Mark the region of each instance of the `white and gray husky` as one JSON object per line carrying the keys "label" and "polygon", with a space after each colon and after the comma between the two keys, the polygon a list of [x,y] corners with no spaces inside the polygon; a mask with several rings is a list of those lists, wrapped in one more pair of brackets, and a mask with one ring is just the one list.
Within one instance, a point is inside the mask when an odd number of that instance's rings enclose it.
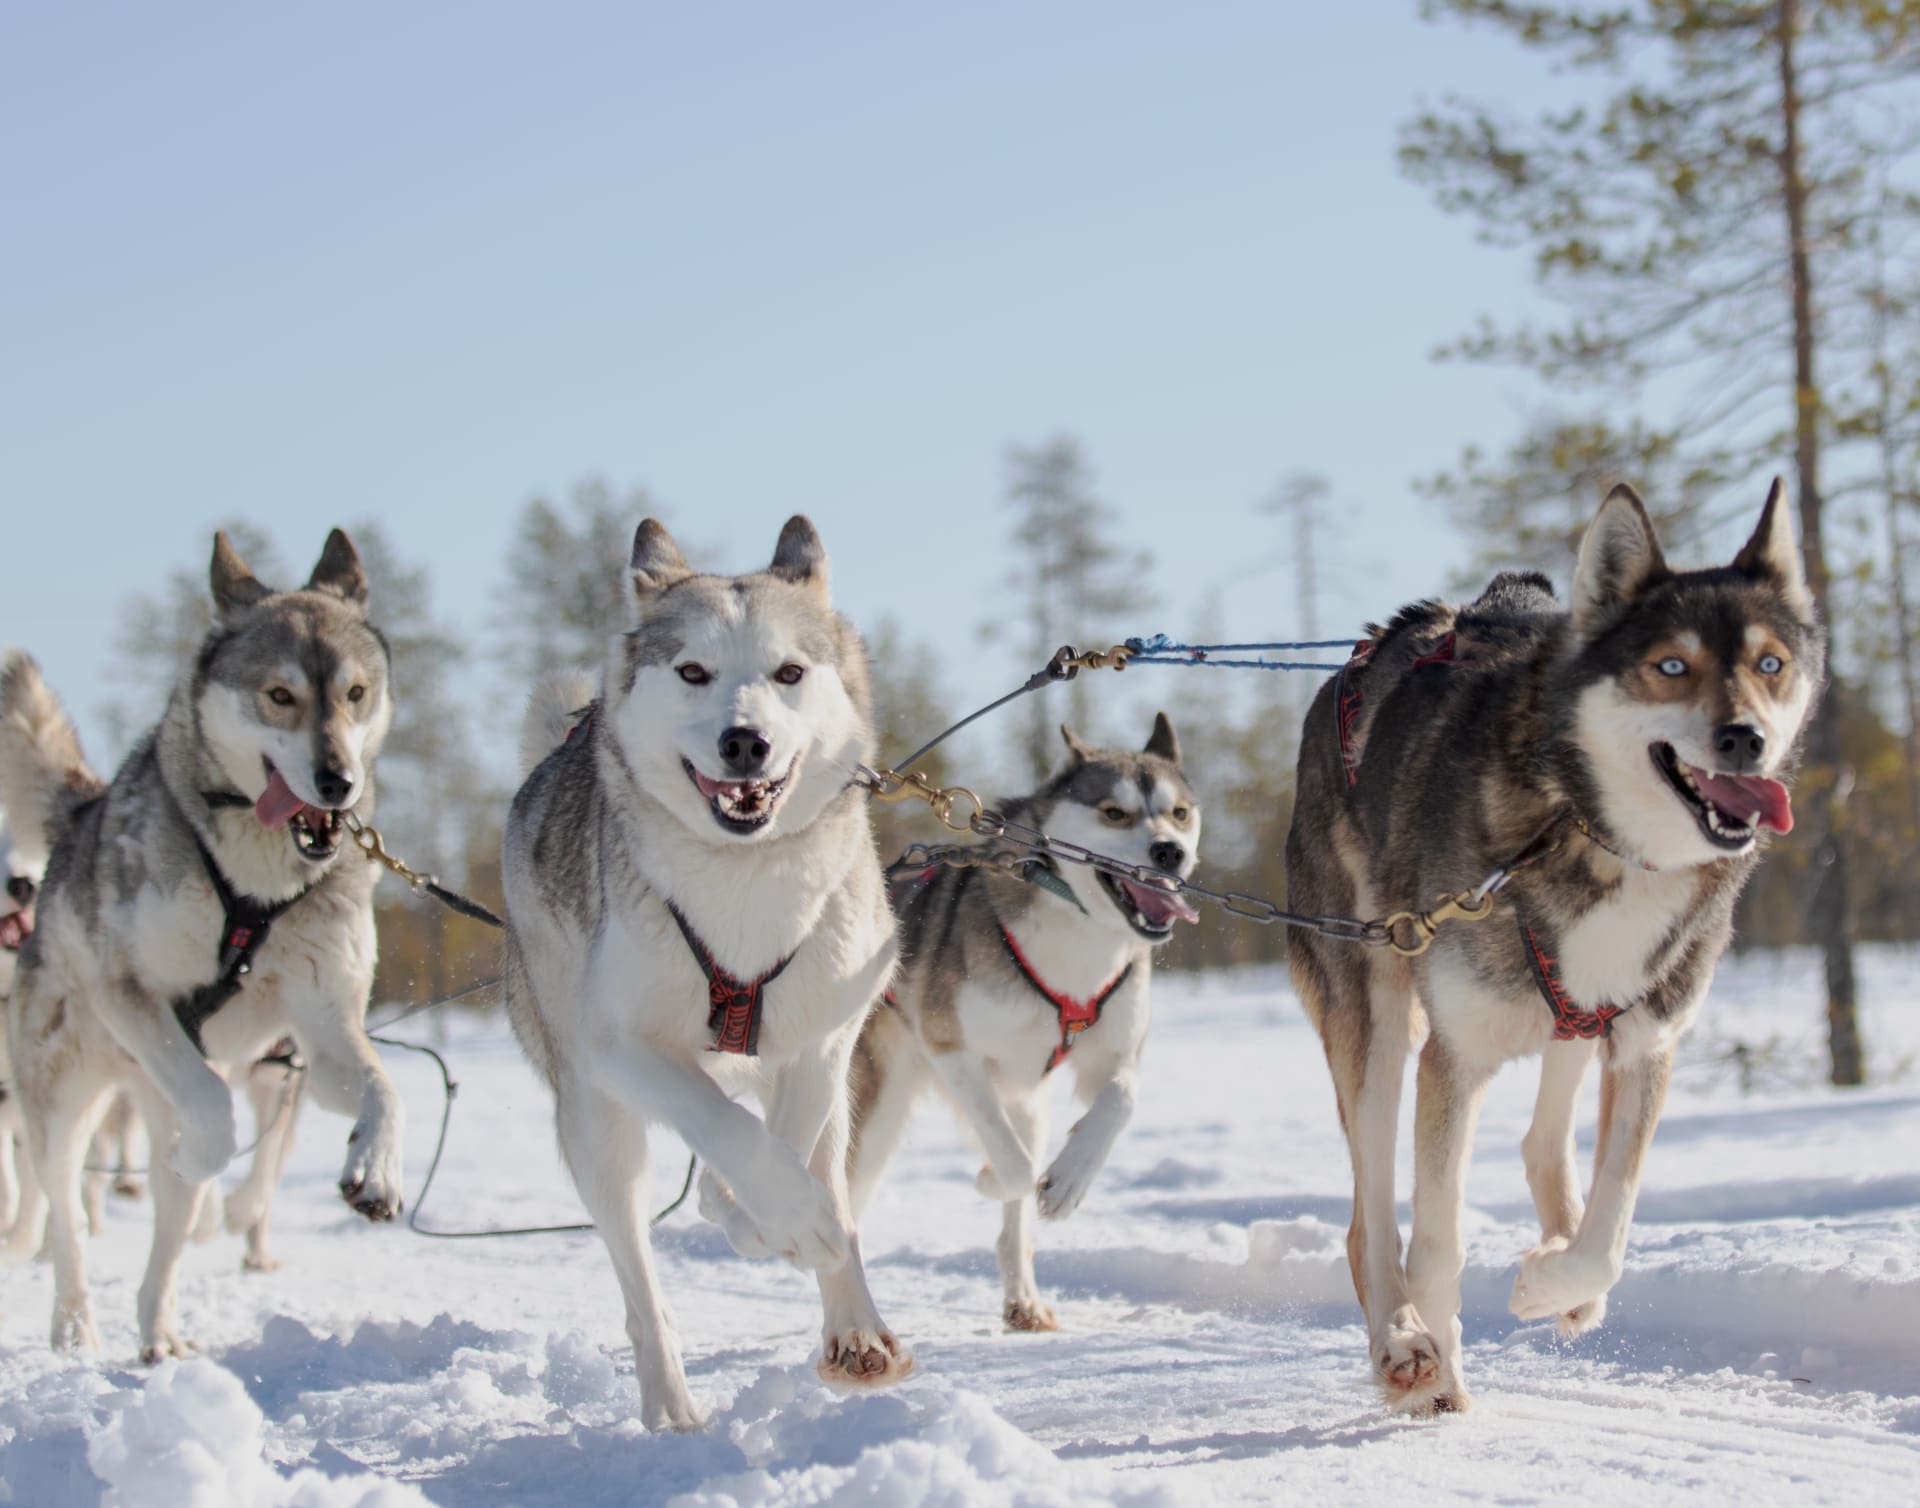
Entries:
{"label": "white and gray husky", "polygon": [[[812,524],[798,516],[786,523],[769,569],[737,578],[694,573],[656,520],[642,522],[633,543],[630,629],[612,639],[598,691],[576,679],[545,683],[535,694],[522,751],[534,767],[514,800],[504,840],[507,1004],[522,1045],[554,1091],[558,1137],[575,1182],[607,1245],[624,1295],[646,1426],[693,1429],[704,1421],[687,1388],[676,1337],[653,1270],[647,1221],[648,1123],[669,1124],[704,1162],[699,1202],[742,1255],[781,1255],[816,1273],[825,1310],[823,1376],[870,1385],[901,1377],[912,1365],[878,1315],[866,1282],[844,1180],[847,1068],[861,1024],[895,969],[895,939],[865,797],[849,780],[873,750],[868,663],[856,631],[830,607],[827,560]],[[764,1123],[732,1098],[750,1089],[765,1105]]]}
{"label": "white and gray husky", "polygon": [[[1039,1292],[1033,1266],[1032,1213],[1059,1220],[1079,1207],[1132,1113],[1147,1028],[1152,951],[1195,914],[1180,895],[1076,865],[1033,864],[1022,878],[989,866],[928,870],[897,885],[903,959],[900,979],[861,1035],[854,1065],[854,1138],[848,1169],[856,1210],[864,1209],[917,1097],[937,1083],[978,1141],[987,1159],[976,1183],[981,1195],[1004,1205],[998,1252],[1006,1325],[1020,1331],[1052,1330],[1057,1320]],[[1176,732],[1161,713],[1142,753],[1091,748],[1063,727],[1070,759],[1040,790],[1006,807],[1009,816],[1071,842],[1183,877],[1196,865],[1202,814],[1180,766]],[[1042,1164],[1047,1138],[1045,1089],[1050,1073],[1069,1063],[1078,1097],[1087,1108],[1050,1164]]]}
{"label": "white and gray husky", "polygon": [[51,1337],[56,1349],[98,1346],[83,1267],[82,1168],[92,1131],[117,1087],[129,1091],[151,1134],[155,1235],[138,1303],[141,1352],[149,1361],[191,1350],[177,1330],[173,1277],[206,1183],[233,1159],[237,1137],[227,1073],[249,1068],[275,1043],[291,1035],[307,1065],[308,1089],[324,1107],[355,1117],[340,1187],[349,1204],[374,1221],[400,1210],[401,1104],[363,1027],[376,954],[372,894],[377,872],[345,842],[342,813],[372,814],[373,762],[391,719],[386,644],[366,619],[366,579],[350,540],[336,529],[304,589],[277,592],[258,582],[221,534],[210,567],[216,621],[175,689],[159,726],[142,739],[104,791],[86,775],[72,730],[30,659],[16,654],[0,669],[0,793],[19,837],[30,831],[50,854],[7,1011],[13,1078],[32,1161],[49,1204],[56,1293]]}

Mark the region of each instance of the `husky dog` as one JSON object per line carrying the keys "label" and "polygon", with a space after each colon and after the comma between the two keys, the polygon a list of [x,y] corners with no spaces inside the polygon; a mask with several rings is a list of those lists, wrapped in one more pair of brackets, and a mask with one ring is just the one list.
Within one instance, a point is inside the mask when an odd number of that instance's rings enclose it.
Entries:
{"label": "husky dog", "polygon": [[[1787,787],[1804,724],[1823,683],[1825,647],[1793,537],[1791,511],[1776,481],[1753,534],[1729,567],[1676,573],[1667,566],[1642,503],[1624,486],[1609,494],[1580,547],[1569,611],[1559,608],[1544,577],[1504,575],[1470,608],[1417,603],[1365,641],[1348,668],[1320,691],[1306,719],[1287,859],[1293,907],[1368,918],[1472,888],[1501,865],[1516,870],[1488,921],[1447,925],[1416,958],[1296,933],[1289,955],[1295,986],[1325,1042],[1356,1177],[1349,1260],[1368,1326],[1372,1371],[1394,1409],[1427,1413],[1467,1407],[1460,1352],[1461,1215],[1471,1139],[1484,1086],[1505,1059],[1544,1054],[1536,1111],[1522,1147],[1543,1241],[1523,1258],[1510,1305],[1523,1320],[1554,1318],[1569,1337],[1598,1325],[1622,1266],[1641,1171],[1663,1102],[1674,1048],[1699,1007],[1730,936],[1732,907],[1770,830],[1792,827]],[[1418,1061],[1412,1237],[1403,1271],[1395,1212],[1394,1142],[1404,1058],[1425,1034]],[[1595,1173],[1584,1209],[1573,1157],[1577,1089],[1596,1055],[1603,1071]]]}
{"label": "husky dog", "polygon": [[367,580],[347,535],[335,529],[304,589],[277,593],[255,579],[224,535],[217,535],[210,572],[216,621],[173,693],[160,724],[137,745],[104,793],[85,777],[73,732],[31,660],[17,655],[0,668],[0,795],[19,830],[30,828],[51,852],[34,930],[22,950],[8,1017],[13,1073],[33,1162],[49,1203],[56,1292],[51,1338],[57,1350],[97,1347],[80,1243],[82,1167],[91,1132],[116,1087],[129,1090],[150,1133],[156,1232],[138,1303],[142,1357],[151,1361],[190,1350],[177,1330],[173,1277],[205,1185],[233,1158],[237,1138],[226,1072],[247,1068],[284,1035],[297,1040],[319,1103],[355,1118],[340,1188],[349,1204],[373,1221],[399,1211],[402,1108],[362,1025],[376,956],[372,899],[376,872],[345,843],[342,813],[372,814],[372,765],[391,720],[386,643],[366,619]]}
{"label": "husky dog", "polygon": [[[557,1135],[579,1192],[606,1242],[625,1297],[645,1425],[688,1429],[704,1422],[686,1387],[677,1341],[654,1277],[646,1217],[649,1121],[668,1123],[704,1162],[700,1204],[742,1255],[780,1255],[816,1272],[825,1311],[822,1375],[851,1384],[892,1381],[912,1365],[879,1317],[865,1279],[844,1182],[847,1068],[861,1023],[893,974],[896,944],[864,795],[849,780],[873,749],[868,663],[857,633],[830,607],[827,557],[808,519],[787,522],[768,570],[733,578],[693,573],[660,523],[644,520],[633,544],[631,627],[611,642],[598,693],[580,682],[544,684],[531,706],[522,754],[541,757],[514,800],[504,839],[507,1008],[523,1047],[555,1092]],[[731,1097],[749,1089],[764,1101],[764,1124]],[[594,696],[583,722],[569,715]]]}
{"label": "husky dog", "polygon": [[[1152,950],[1172,937],[1176,920],[1198,920],[1180,894],[1083,868],[1036,862],[1028,879],[991,867],[927,870],[897,887],[903,959],[900,979],[861,1033],[853,1067],[854,1135],[848,1173],[856,1211],[863,1211],[920,1092],[935,1082],[960,1113],[987,1157],[975,1187],[1004,1208],[997,1249],[1007,1327],[1020,1331],[1053,1330],[1057,1319],[1039,1292],[1033,1266],[1032,1211],[1060,1220],[1079,1207],[1132,1113],[1148,1020]],[[1063,726],[1070,759],[1040,790],[1006,807],[1009,816],[1058,837],[1184,878],[1196,864],[1201,810],[1181,770],[1177,735],[1163,712],[1141,754],[1091,748]],[[1077,1096],[1088,1108],[1046,1170],[1046,1079],[1061,1062],[1071,1063]]]}

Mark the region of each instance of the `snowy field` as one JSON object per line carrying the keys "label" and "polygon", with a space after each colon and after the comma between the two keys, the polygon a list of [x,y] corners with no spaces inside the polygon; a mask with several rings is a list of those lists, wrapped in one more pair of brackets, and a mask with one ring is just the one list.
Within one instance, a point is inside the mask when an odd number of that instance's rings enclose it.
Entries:
{"label": "snowy field", "polygon": [[[1519,1156],[1533,1065],[1512,1067],[1490,1094],[1471,1183],[1465,1321],[1473,1414],[1420,1423],[1388,1417],[1370,1390],[1344,1255],[1349,1171],[1317,1042],[1276,973],[1161,982],[1139,1115],[1080,1214],[1040,1232],[1039,1273],[1063,1321],[1052,1336],[1002,1334],[990,1242],[998,1217],[970,1189],[977,1163],[943,1108],[925,1109],[866,1225],[870,1276],[883,1313],[918,1356],[919,1374],[890,1394],[830,1393],[812,1374],[819,1314],[812,1279],[783,1265],[741,1261],[689,1207],[655,1233],[693,1384],[716,1411],[703,1435],[651,1437],[640,1430],[619,1298],[602,1248],[592,1235],[456,1243],[360,1224],[333,1193],[345,1122],[308,1113],[277,1211],[280,1272],[243,1276],[235,1238],[191,1250],[180,1285],[183,1322],[209,1358],[148,1372],[135,1365],[134,1307],[148,1208],[116,1201],[90,1255],[104,1354],[84,1363],[48,1353],[50,1273],[38,1266],[0,1275],[0,1500],[42,1508],[104,1503],[172,1508],[221,1504],[700,1505],[1484,1501],[1910,1503],[1920,1499],[1920,1067],[1920,954],[1867,951],[1863,994],[1879,1086],[1845,1095],[1821,1087],[1812,957],[1730,961],[1683,1063],[1652,1157],[1624,1278],[1602,1331],[1568,1348],[1505,1311],[1517,1255],[1536,1239]],[[497,1023],[453,1025],[447,1049],[461,1086],[448,1161],[427,1211],[430,1224],[519,1224],[579,1218],[553,1150],[546,1099]],[[396,1050],[389,1060],[410,1106],[410,1200],[431,1149],[440,1087],[428,1061]],[[1758,1046],[1752,1094],[1723,1059],[1734,1039]],[[684,1167],[672,1142],[659,1158],[663,1202]]]}

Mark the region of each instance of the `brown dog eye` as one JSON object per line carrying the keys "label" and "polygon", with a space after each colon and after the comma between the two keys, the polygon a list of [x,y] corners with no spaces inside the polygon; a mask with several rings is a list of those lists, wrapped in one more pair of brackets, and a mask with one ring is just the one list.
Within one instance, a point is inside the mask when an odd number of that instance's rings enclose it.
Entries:
{"label": "brown dog eye", "polygon": [[1181,823],[1187,822],[1190,816],[1190,809],[1184,806],[1174,808],[1172,815],[1175,821]]}
{"label": "brown dog eye", "polygon": [[678,667],[677,673],[684,683],[697,686],[706,684],[712,679],[706,668],[696,663],[689,662]]}
{"label": "brown dog eye", "polygon": [[1125,823],[1131,820],[1131,814],[1119,806],[1111,804],[1101,807],[1101,816],[1110,823],[1117,825]]}
{"label": "brown dog eye", "polygon": [[362,685],[357,684],[350,687],[347,693],[347,700],[351,703],[358,703],[364,699],[367,689]]}
{"label": "brown dog eye", "polygon": [[791,686],[800,683],[805,673],[804,668],[798,664],[788,663],[781,666],[775,673],[775,679],[782,684]]}
{"label": "brown dog eye", "polygon": [[267,693],[270,701],[278,706],[287,707],[294,705],[295,699],[291,691],[286,688],[277,686],[270,689]]}

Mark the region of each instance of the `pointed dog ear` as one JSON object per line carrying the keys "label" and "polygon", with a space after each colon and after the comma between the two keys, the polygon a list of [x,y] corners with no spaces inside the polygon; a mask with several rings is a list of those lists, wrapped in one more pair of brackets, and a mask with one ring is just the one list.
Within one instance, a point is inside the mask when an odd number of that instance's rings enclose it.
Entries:
{"label": "pointed dog ear", "polygon": [[671,535],[657,519],[649,517],[641,522],[635,533],[630,559],[632,584],[636,602],[642,602],[651,595],[692,574]]}
{"label": "pointed dog ear", "polygon": [[1803,562],[1795,535],[1793,509],[1787,499],[1782,479],[1774,478],[1757,527],[1733,561],[1733,568],[1757,579],[1770,582],[1779,587],[1798,616],[1811,621],[1815,609],[1805,578]]}
{"label": "pointed dog ear", "polygon": [[1669,573],[1645,506],[1631,487],[1620,483],[1608,495],[1582,541],[1574,578],[1572,610],[1575,626],[1584,634],[1591,634],[1613,619],[1648,586]]}
{"label": "pointed dog ear", "polygon": [[1094,747],[1081,739],[1069,724],[1063,723],[1059,726],[1061,734],[1070,754],[1070,763],[1076,765],[1086,762],[1095,752]]}
{"label": "pointed dog ear", "polygon": [[218,531],[215,536],[210,572],[210,588],[217,615],[223,619],[243,611],[271,594],[271,590],[256,579],[224,531]]}
{"label": "pointed dog ear", "polygon": [[806,515],[796,514],[783,526],[770,567],[771,574],[798,585],[808,586],[824,597],[828,594],[830,581],[827,555],[817,531]]}
{"label": "pointed dog ear", "polygon": [[348,535],[342,529],[334,528],[329,534],[321,555],[307,583],[308,590],[326,590],[353,604],[364,606],[369,597],[368,583],[361,560]]}
{"label": "pointed dog ear", "polygon": [[1180,749],[1178,737],[1164,710],[1156,713],[1153,729],[1144,749],[1147,754],[1159,756],[1176,765],[1180,764]]}

